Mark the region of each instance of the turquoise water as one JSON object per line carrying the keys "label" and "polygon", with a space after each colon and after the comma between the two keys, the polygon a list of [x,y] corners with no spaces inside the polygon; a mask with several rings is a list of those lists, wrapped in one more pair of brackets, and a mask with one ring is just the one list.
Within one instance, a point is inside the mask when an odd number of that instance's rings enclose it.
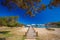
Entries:
{"label": "turquoise water", "polygon": [[[42,25],[30,25],[31,27],[40,28],[48,28],[48,26]],[[30,27],[26,25],[25,25],[25,27]]]}
{"label": "turquoise water", "polygon": [[34,26],[37,28],[49,28],[46,26]]}

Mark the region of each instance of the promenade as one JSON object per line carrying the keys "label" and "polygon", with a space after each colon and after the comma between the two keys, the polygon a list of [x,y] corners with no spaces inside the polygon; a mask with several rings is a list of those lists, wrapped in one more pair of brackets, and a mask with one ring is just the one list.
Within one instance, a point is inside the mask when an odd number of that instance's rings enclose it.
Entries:
{"label": "promenade", "polygon": [[29,27],[26,35],[26,39],[24,40],[36,40],[36,33],[33,28],[34,27]]}

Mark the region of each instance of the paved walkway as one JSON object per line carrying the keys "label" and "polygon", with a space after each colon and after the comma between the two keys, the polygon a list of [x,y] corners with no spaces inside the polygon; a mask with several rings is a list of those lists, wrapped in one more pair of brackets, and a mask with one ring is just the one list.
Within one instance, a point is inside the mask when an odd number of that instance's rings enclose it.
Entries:
{"label": "paved walkway", "polygon": [[27,40],[37,40],[35,39],[24,39]]}
{"label": "paved walkway", "polygon": [[36,40],[36,34],[33,28],[31,27],[29,27],[26,37],[26,39],[24,40]]}

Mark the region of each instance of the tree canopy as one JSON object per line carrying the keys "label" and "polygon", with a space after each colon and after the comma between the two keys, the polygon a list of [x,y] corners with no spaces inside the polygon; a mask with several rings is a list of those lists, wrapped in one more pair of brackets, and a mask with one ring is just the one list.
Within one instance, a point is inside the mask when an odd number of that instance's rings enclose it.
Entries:
{"label": "tree canopy", "polygon": [[17,19],[18,21],[18,16],[10,16],[8,17],[0,17],[0,26],[4,26],[11,27],[22,27],[24,25],[19,23],[18,23]]}
{"label": "tree canopy", "polygon": [[[15,10],[16,6],[23,9],[27,10],[28,11],[24,14],[26,15],[30,15],[31,17],[35,16],[36,13],[38,12],[38,13],[42,11],[43,10],[45,10],[48,6],[48,8],[52,8],[52,6],[56,7],[60,7],[60,0],[50,0],[49,4],[48,5],[42,4],[40,4],[42,0],[5,0],[4,2],[4,0],[0,3],[3,5],[8,7],[9,10],[10,8],[10,10],[14,8]],[[32,12],[33,10],[34,12],[35,13]]]}

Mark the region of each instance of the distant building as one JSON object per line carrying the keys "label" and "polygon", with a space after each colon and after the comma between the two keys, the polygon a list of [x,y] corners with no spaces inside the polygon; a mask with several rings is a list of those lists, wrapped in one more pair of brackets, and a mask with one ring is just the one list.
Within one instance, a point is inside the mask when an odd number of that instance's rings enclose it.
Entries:
{"label": "distant building", "polygon": [[50,28],[53,27],[51,28],[57,27],[57,23],[47,23],[49,24],[45,24]]}

